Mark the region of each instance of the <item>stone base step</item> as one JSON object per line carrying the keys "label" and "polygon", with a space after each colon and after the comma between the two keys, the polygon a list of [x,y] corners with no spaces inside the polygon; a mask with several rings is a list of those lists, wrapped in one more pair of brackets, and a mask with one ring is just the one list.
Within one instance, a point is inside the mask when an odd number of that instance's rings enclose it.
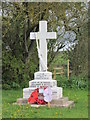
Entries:
{"label": "stone base step", "polygon": [[65,108],[69,107],[73,107],[74,105],[74,101],[67,101],[66,103],[62,104],[52,104],[51,102],[50,106],[53,107],[67,107]]}
{"label": "stone base step", "polygon": [[56,100],[52,100],[51,103],[52,104],[62,104],[62,105],[66,103],[67,101],[68,103],[68,97],[63,97],[61,98]]}
{"label": "stone base step", "polygon": [[44,107],[48,105],[46,104],[47,105],[43,105],[31,104],[31,107],[36,107],[36,108],[40,107]]}
{"label": "stone base step", "polygon": [[[73,107],[74,105],[74,101],[67,101],[66,103],[62,104],[54,104],[50,103],[50,107],[65,107],[65,108],[69,107]],[[41,107],[48,106],[48,104],[44,105],[31,104],[31,107],[36,107],[37,108],[43,106]]]}
{"label": "stone base step", "polygon": [[26,98],[18,98],[16,102],[18,104],[27,104],[28,103],[28,99]]}
{"label": "stone base step", "polygon": [[[50,103],[50,107],[73,107],[74,105],[74,101],[68,101],[68,97],[63,97],[57,100],[52,100]],[[15,105],[23,105],[28,104],[28,99],[24,98],[18,98],[16,102],[16,103],[13,104]],[[38,107],[42,106],[46,106],[48,105],[43,105],[31,104],[31,107]]]}

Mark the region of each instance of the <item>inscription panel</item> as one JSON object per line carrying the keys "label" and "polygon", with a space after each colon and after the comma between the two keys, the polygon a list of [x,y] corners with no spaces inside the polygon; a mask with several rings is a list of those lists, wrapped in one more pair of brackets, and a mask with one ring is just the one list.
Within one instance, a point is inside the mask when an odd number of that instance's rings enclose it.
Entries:
{"label": "inscription panel", "polygon": [[39,87],[42,86],[47,87],[48,86],[53,87],[57,86],[57,81],[55,80],[31,80],[33,81],[29,81],[29,87],[33,87],[31,88],[35,87]]}
{"label": "inscription panel", "polygon": [[44,80],[42,79],[47,80],[45,79],[49,80],[52,80],[52,73],[50,72],[37,72],[34,74],[34,78],[37,79],[41,79]]}

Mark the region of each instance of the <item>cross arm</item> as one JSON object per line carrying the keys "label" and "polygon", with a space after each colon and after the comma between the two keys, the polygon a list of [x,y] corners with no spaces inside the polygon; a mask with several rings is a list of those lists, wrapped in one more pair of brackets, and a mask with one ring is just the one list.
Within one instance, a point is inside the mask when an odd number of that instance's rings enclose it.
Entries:
{"label": "cross arm", "polygon": [[30,35],[30,39],[36,39],[37,36],[37,39],[39,39],[38,32],[31,32]]}
{"label": "cross arm", "polygon": [[56,39],[57,37],[56,32],[47,32],[46,36],[48,36],[45,38],[50,39]]}

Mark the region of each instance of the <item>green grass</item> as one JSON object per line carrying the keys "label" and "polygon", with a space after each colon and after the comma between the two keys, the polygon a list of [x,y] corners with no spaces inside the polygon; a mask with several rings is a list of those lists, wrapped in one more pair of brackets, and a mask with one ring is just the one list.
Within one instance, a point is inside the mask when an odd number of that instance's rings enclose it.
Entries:
{"label": "green grass", "polygon": [[68,96],[69,98],[69,100],[73,100],[75,103],[75,107],[71,108],[51,108],[45,107],[35,108],[31,108],[30,105],[13,105],[14,101],[15,103],[17,99],[18,98],[22,97],[22,90],[3,90],[2,95],[3,100],[2,98],[3,103],[2,106],[3,106],[2,109],[2,117],[5,118],[88,118],[88,94],[87,90],[82,90],[78,89],[80,90],[68,89],[64,89],[63,92],[64,96]]}

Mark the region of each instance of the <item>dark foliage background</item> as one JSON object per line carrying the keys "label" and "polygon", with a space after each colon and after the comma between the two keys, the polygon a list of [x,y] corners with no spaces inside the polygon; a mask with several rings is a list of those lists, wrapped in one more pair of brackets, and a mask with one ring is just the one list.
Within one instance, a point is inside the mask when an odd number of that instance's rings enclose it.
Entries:
{"label": "dark foliage background", "polygon": [[[39,29],[39,21],[42,20],[47,20],[48,22],[48,31],[56,31],[57,33],[57,40],[52,40],[48,41],[48,67],[52,70],[55,65],[55,64],[54,60],[59,58],[61,54],[59,51],[63,48],[67,46],[68,43],[73,44],[75,45],[71,46],[70,45],[70,49],[66,51],[66,59],[70,58],[70,67],[72,71],[72,75],[75,75],[77,78],[77,80],[75,80],[75,87],[76,85],[76,81],[78,82],[78,76],[82,75],[82,76],[87,76],[87,70],[88,62],[87,64],[88,53],[87,32],[88,34],[87,21],[88,17],[87,14],[88,10],[88,5],[84,3],[24,3],[12,2],[14,3],[7,2],[3,2],[2,5],[2,22],[3,20],[2,29],[2,78],[3,88],[6,89],[25,87],[28,87],[28,84],[29,80],[33,79],[33,76],[34,72],[38,71],[38,63],[39,63],[37,51],[36,44],[35,40],[30,40],[29,36],[31,31],[38,31]],[[71,35],[67,36],[66,38],[64,37],[66,33],[67,32],[73,32],[74,36],[76,36],[74,40],[70,39]],[[65,61],[64,56],[63,58],[58,60],[59,61]],[[85,79],[86,81],[86,77],[85,78],[83,82],[86,84]],[[63,84],[63,83],[59,85],[59,82],[58,84],[59,86]],[[67,82],[66,84],[68,86],[69,86]],[[59,62],[58,62],[59,66],[60,66]],[[54,65],[51,67],[49,66]],[[70,80],[71,82],[71,77]],[[74,81],[73,84],[74,86]]]}

